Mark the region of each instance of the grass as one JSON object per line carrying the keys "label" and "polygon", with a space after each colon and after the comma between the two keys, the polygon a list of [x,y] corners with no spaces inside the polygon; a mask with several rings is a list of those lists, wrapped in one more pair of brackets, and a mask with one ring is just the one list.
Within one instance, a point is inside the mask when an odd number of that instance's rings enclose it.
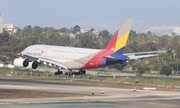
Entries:
{"label": "grass", "polygon": [[[126,88],[133,89],[137,84],[137,89],[141,89],[144,87],[157,87],[159,91],[160,90],[169,91],[175,91],[179,92],[180,90],[180,89],[174,88],[174,86],[180,86],[179,79],[175,79],[164,77],[160,78],[148,77],[141,77],[137,80],[141,83],[136,84],[137,78],[135,77],[124,77],[116,76],[115,78],[112,76],[99,76],[89,75],[75,76],[71,76],[67,79],[66,80],[65,75],[56,76],[52,74],[49,74],[37,72],[30,73],[30,71],[24,70],[13,70],[13,76],[6,76],[6,74],[10,74],[11,73],[11,69],[1,69],[0,67],[0,79],[6,81],[16,81],[34,83],[59,84],[70,85],[74,85],[93,86],[103,87],[120,88]],[[69,93],[49,92],[43,91],[27,90],[7,89],[0,89],[0,99],[7,98],[36,98],[55,97],[65,97],[88,96],[92,96],[92,94],[85,94]],[[162,85],[161,88],[157,86]],[[172,88],[167,87],[165,86],[169,86]],[[81,79],[82,80],[77,80],[77,79]]]}
{"label": "grass", "polygon": [[[51,78],[60,79],[64,79],[67,77],[64,75],[56,76],[53,74],[49,74],[41,72],[32,72],[28,70],[24,70],[12,69],[14,70],[4,68],[0,68],[0,75],[12,74],[10,73],[13,72],[13,76],[28,76],[42,78],[48,78],[46,77]],[[110,82],[114,82],[129,83],[133,83],[137,81],[137,78],[135,77],[127,77],[129,78],[117,76],[115,78],[112,76],[102,76],[86,75],[82,75],[80,76],[70,76],[67,78],[72,79],[90,80],[103,81]],[[146,85],[148,84],[152,84],[168,86],[180,86],[179,79],[165,78],[161,77],[163,78],[146,77],[140,77],[139,79],[138,77],[138,82]]]}

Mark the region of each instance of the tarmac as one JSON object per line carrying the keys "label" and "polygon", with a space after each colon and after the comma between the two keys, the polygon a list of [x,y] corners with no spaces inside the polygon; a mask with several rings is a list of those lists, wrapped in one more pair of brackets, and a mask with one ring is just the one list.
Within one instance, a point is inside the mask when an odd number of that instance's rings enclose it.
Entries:
{"label": "tarmac", "polygon": [[50,84],[38,83],[21,82],[17,81],[0,81],[0,89],[12,89],[33,90],[43,91],[56,92],[76,93],[85,94],[95,94],[91,96],[77,97],[67,97],[55,98],[51,97],[51,98],[47,97],[43,98],[30,98],[8,99],[0,99],[0,107],[3,108],[56,108],[60,108],[58,107],[67,108],[80,108],[78,107],[85,108],[137,108],[150,108],[154,107],[173,108],[179,108],[180,104],[180,93],[178,92],[174,92],[146,90],[136,90],[135,92],[131,89],[115,88],[101,87],[73,85]]}

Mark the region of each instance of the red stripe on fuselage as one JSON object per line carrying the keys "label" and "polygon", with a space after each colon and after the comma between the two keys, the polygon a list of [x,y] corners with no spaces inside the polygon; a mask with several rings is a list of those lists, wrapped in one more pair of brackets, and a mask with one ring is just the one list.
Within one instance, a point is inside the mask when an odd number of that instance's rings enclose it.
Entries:
{"label": "red stripe on fuselage", "polygon": [[82,67],[80,68],[83,69],[87,69],[98,68],[99,63],[104,59],[103,56],[107,56],[111,54],[113,52],[108,50],[104,50],[102,51],[97,54],[92,58]]}

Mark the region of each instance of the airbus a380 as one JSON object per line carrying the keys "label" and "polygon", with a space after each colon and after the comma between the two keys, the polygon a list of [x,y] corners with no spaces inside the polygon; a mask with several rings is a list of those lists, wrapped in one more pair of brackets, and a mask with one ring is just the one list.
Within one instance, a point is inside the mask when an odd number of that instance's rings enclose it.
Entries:
{"label": "airbus a380", "polygon": [[[121,63],[121,64],[131,59],[135,59],[142,58],[157,56],[157,52],[165,52],[164,50],[162,51],[138,52],[139,53],[129,53],[123,54],[124,50],[131,28],[133,21],[132,19],[127,19],[122,25],[119,30],[115,33],[112,39],[109,43],[106,48],[102,50],[98,49],[81,48],[73,47],[58,46],[46,45],[33,45],[29,46],[22,51],[21,54],[22,56],[14,60],[14,66],[20,68],[24,67],[28,67],[33,69],[37,68],[39,64],[47,64],[54,67],[58,68],[58,71],[54,73],[56,74],[54,75],[59,75],[63,73],[61,69],[65,69],[69,71],[70,72],[66,72],[66,74],[78,74],[78,75],[86,73],[85,69],[90,69],[109,66],[114,64]],[[73,71],[75,70],[79,70],[77,72]]]}

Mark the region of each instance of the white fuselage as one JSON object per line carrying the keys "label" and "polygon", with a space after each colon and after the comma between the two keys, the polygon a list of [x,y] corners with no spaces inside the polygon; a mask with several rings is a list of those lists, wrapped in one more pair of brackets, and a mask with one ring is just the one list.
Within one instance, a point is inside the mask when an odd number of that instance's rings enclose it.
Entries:
{"label": "white fuselage", "polygon": [[102,50],[95,49],[81,48],[71,47],[57,46],[41,45],[33,45],[26,48],[26,49],[22,51],[22,53],[24,56],[28,56],[34,58],[39,58],[48,59],[53,61],[60,62],[67,66],[69,68],[73,68],[71,69],[77,68],[77,69],[83,66],[89,59]]}

